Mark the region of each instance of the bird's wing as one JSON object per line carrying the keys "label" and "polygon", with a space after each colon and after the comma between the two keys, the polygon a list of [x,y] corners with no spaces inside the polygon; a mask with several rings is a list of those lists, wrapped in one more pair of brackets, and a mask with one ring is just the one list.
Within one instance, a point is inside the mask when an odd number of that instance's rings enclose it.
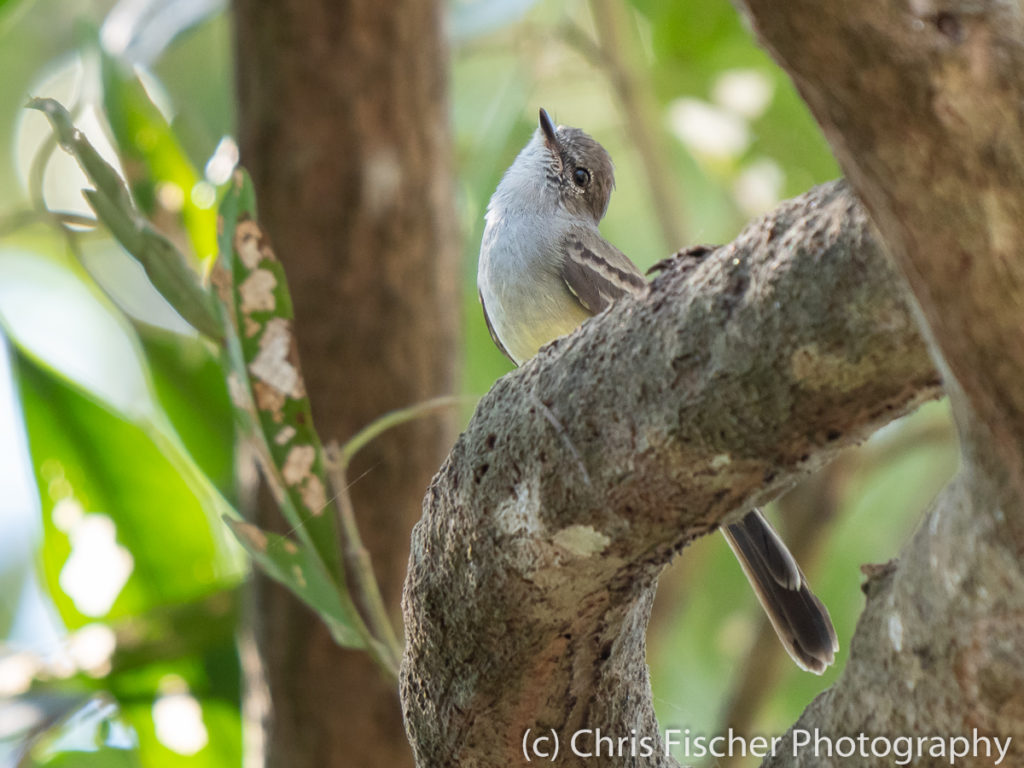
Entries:
{"label": "bird's wing", "polygon": [[571,293],[584,309],[595,315],[624,295],[639,293],[647,284],[645,278],[636,266],[620,251],[601,237],[596,230],[579,228],[571,230],[559,244],[562,257],[560,276]]}
{"label": "bird's wing", "polygon": [[483,298],[482,292],[478,289],[478,297],[480,302],[487,327],[491,337],[494,343],[503,354],[511,360],[514,364],[518,366],[518,362],[511,356],[499,338],[493,326],[487,311],[486,305]]}

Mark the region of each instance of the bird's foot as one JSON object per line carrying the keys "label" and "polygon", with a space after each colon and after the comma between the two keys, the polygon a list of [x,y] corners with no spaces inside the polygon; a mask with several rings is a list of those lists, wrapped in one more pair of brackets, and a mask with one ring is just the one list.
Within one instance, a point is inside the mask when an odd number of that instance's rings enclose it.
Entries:
{"label": "bird's foot", "polygon": [[647,270],[648,275],[670,269],[680,269],[689,271],[720,246],[715,245],[700,244],[681,249],[668,258],[658,261]]}

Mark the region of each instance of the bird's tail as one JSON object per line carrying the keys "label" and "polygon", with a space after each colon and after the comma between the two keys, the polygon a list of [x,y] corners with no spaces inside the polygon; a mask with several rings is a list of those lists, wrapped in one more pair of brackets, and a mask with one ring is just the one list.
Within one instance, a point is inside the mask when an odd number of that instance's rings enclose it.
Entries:
{"label": "bird's tail", "polygon": [[820,675],[832,663],[839,647],[837,637],[828,612],[822,602],[813,594],[801,569],[781,539],[761,513],[755,508],[739,522],[725,527],[723,532],[781,641],[797,666]]}

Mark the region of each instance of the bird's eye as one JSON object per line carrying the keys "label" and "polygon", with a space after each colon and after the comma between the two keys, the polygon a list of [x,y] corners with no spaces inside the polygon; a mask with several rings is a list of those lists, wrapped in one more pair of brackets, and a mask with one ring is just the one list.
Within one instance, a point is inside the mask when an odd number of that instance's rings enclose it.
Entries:
{"label": "bird's eye", "polygon": [[573,179],[575,184],[580,187],[585,187],[591,182],[591,173],[586,169],[578,166],[573,173]]}

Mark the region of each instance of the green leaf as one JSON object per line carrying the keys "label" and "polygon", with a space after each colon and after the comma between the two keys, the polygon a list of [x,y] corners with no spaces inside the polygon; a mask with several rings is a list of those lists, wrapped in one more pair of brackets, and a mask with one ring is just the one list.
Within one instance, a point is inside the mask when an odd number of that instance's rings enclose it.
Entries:
{"label": "green leaf", "polygon": [[235,333],[229,334],[224,353],[224,367],[231,370],[229,385],[237,411],[247,417],[255,410],[256,422],[250,432],[257,440],[268,481],[276,493],[283,515],[299,538],[298,543],[239,521],[227,520],[230,527],[261,568],[318,612],[340,645],[366,648],[383,669],[395,675],[398,669],[394,641],[385,631],[374,637],[355,608],[348,590],[335,517],[329,509],[324,450],[313,425],[311,409],[299,365],[293,333],[294,315],[284,270],[255,219],[255,194],[245,171],[237,170],[221,205],[220,240],[221,260],[215,267],[213,279]]}
{"label": "green leaf", "polygon": [[324,568],[318,556],[304,545],[284,536],[264,531],[254,525],[225,517],[225,521],[242,545],[254,560],[267,574],[290,590],[317,613],[328,626],[336,642],[347,647],[364,648],[366,632],[351,600],[345,591],[339,590]]}
{"label": "green leaf", "polygon": [[[221,204],[220,245],[222,260],[215,268],[214,279],[233,327],[244,332],[230,334],[224,351],[226,368],[232,370],[233,390],[244,389],[248,405],[235,400],[240,422],[263,448],[271,485],[285,491],[278,500],[283,514],[300,540],[264,531],[242,520],[224,519],[258,566],[317,612],[339,644],[349,647],[367,648],[380,660],[394,658],[387,648],[371,636],[351,599],[343,570],[336,521],[327,499],[323,449],[312,423],[312,415],[291,339],[293,312],[284,274],[255,221],[255,195],[250,181],[243,171],[236,171],[234,181]],[[268,366],[266,348],[275,343],[279,354]],[[255,295],[250,289],[253,280],[263,281]],[[269,341],[274,326],[281,335],[277,342]]]}
{"label": "green leaf", "polygon": [[[157,663],[178,663],[186,659],[223,653],[234,654],[235,636],[241,617],[241,587],[214,592],[196,600],[173,603],[157,607],[145,613],[120,620],[110,625],[117,637],[117,646],[111,658],[111,672],[105,679],[104,684],[120,698],[139,697],[156,690],[153,674]],[[237,680],[230,680],[231,691],[217,690],[216,695],[224,696],[237,688]],[[189,678],[189,685],[194,689],[198,683],[203,684],[203,690],[210,692],[204,681]],[[187,677],[181,670],[162,670],[159,675],[174,673]],[[147,678],[151,687],[145,688]]]}
{"label": "green leaf", "polygon": [[197,274],[189,267],[184,258],[168,240],[154,230],[135,208],[125,183],[111,166],[104,161],[80,131],[75,128],[67,111],[53,99],[31,99],[27,107],[42,111],[49,119],[63,148],[75,157],[97,189],[83,191],[99,218],[105,223],[122,246],[140,262],[154,286],[183,317],[199,331],[216,340],[220,340],[223,334],[211,295],[201,287]]}
{"label": "green leaf", "polygon": [[[162,604],[190,600],[220,588],[238,576],[200,497],[182,476],[179,464],[163,452],[167,442],[155,439],[155,434],[115,414],[60,378],[18,353],[15,368],[34,474],[40,493],[44,534],[42,561],[44,580],[64,621],[73,628],[89,622],[99,615],[114,617],[136,615]],[[65,589],[83,589],[84,599],[95,598],[98,590],[117,588],[94,583],[90,592],[80,582],[71,583],[75,570],[64,571],[76,536],[104,534],[111,561],[124,563],[126,550],[131,559],[131,573],[108,611],[103,600],[75,603]],[[109,519],[116,530],[116,543],[109,542]],[[80,567],[76,579],[103,574],[84,575]]]}
{"label": "green leaf", "polygon": [[227,392],[224,372],[219,361],[211,352],[210,346],[197,337],[184,336],[152,326],[137,324],[136,330],[144,350],[155,391],[160,404],[189,453],[207,477],[227,499],[235,498],[235,432],[232,406]]}
{"label": "green leaf", "polygon": [[34,241],[29,248],[22,249],[16,244],[0,246],[0,326],[25,355],[62,376],[131,419],[151,418],[156,413],[156,405],[138,343],[130,326],[74,258],[69,254],[65,243],[55,237]]}
{"label": "green leaf", "polygon": [[277,482],[287,494],[281,508],[290,525],[311,544],[334,581],[347,595],[335,516],[329,512],[322,445],[314,427],[311,408],[299,366],[294,335],[294,315],[284,270],[255,219],[255,197],[249,177],[242,171],[238,171],[222,202],[221,252],[227,274],[223,274],[225,303],[233,313],[242,360],[233,360],[234,376],[252,397],[263,442],[273,464]]}
{"label": "green leaf", "polygon": [[[182,221],[199,259],[208,263],[216,254],[216,211],[212,201],[213,190],[203,179],[187,156],[171,126],[149,96],[141,81],[131,69],[101,50],[100,55],[105,114],[120,150],[133,196],[144,213],[152,216],[158,209],[157,193],[159,184],[171,184],[180,191]],[[211,199],[207,201],[200,199],[204,188],[196,185],[204,185]]]}

